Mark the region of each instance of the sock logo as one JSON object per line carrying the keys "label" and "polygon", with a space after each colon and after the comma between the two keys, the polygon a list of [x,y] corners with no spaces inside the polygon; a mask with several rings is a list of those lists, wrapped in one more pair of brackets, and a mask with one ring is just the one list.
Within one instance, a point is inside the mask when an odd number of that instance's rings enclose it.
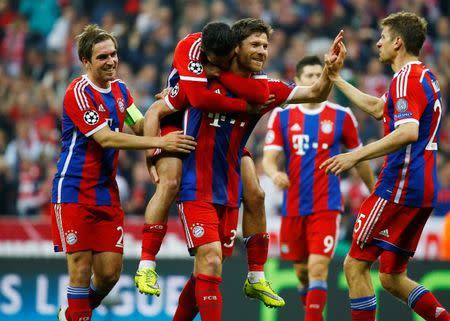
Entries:
{"label": "sock logo", "polygon": [[80,317],[79,316],[78,321],[91,321],[91,318],[88,316],[84,317]]}
{"label": "sock logo", "polygon": [[437,307],[435,313],[435,318],[437,319],[439,315],[445,311],[445,309],[441,307]]}
{"label": "sock logo", "polygon": [[206,301],[215,301],[217,300],[217,296],[213,295],[209,295],[211,296],[203,296],[203,300]]}
{"label": "sock logo", "polygon": [[320,305],[318,304],[310,304],[308,307],[308,308],[313,309],[320,309]]}

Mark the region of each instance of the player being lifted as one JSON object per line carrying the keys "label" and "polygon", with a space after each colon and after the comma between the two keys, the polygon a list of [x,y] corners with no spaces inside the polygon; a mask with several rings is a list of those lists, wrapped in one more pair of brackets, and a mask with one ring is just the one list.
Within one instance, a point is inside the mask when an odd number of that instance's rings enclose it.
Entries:
{"label": "player being lifted", "polygon": [[[357,121],[350,109],[326,101],[321,103],[299,104],[288,105],[285,109],[276,108],[269,119],[264,150],[263,167],[276,186],[285,190],[282,211],[282,220],[280,232],[280,251],[282,259],[293,261],[295,272],[300,282],[299,293],[305,312],[305,321],[318,321],[323,320],[322,312],[326,303],[328,267],[337,243],[340,219],[342,209],[339,179],[333,175],[327,175],[318,168],[321,163],[332,155],[339,154],[341,144],[350,150],[362,147],[357,130]],[[295,81],[298,86],[311,86],[320,77],[323,68],[320,59],[316,56],[306,56],[297,63]],[[374,179],[368,161],[360,163],[356,169],[370,191],[373,189]],[[279,160],[283,155],[285,160],[284,171],[278,168]]]}
{"label": "player being lifted", "polygon": [[52,232],[55,251],[63,251],[67,253],[69,284],[67,290],[68,308],[61,308],[57,316],[60,321],[91,320],[92,312],[118,281],[122,266],[123,240],[123,212],[121,208],[116,180],[118,149],[137,149],[160,148],[170,151],[186,153],[194,149],[195,143],[192,137],[184,136],[178,131],[164,137],[142,137],[121,133],[124,122],[137,133],[142,135],[143,117],[134,104],[132,96],[124,83],[115,78],[118,63],[116,39],[110,34],[94,25],[87,25],[77,39],[78,55],[86,71],[86,75],[76,78],[68,87],[64,98],[62,117],[62,148],[52,188]]}
{"label": "player being lifted", "polygon": [[450,320],[448,312],[426,288],[408,278],[406,270],[409,259],[413,256],[424,226],[436,202],[437,186],[436,161],[437,141],[442,110],[441,93],[435,75],[421,62],[417,60],[426,36],[426,21],[414,13],[400,12],[389,15],[381,21],[381,37],[377,44],[379,51],[379,58],[382,63],[390,64],[395,74],[390,84],[388,92],[380,98],[371,96],[363,93],[339,77],[335,78],[336,84],[351,101],[358,107],[384,123],[384,137],[353,152],[336,156],[324,162],[321,166],[328,172],[339,174],[362,161],[385,156],[385,161],[374,190],[362,205],[354,228],[352,245],[344,264],[344,270],[349,287],[352,320],[374,321],[376,316],[376,299],[370,276],[370,269],[374,261],[380,258],[379,276],[382,286],[392,294],[404,302],[419,315],[427,321],[439,321]]}
{"label": "player being lifted", "polygon": [[[198,153],[184,159],[179,200],[180,217],[185,230],[187,243],[191,254],[195,255],[194,269],[193,274],[182,291],[174,320],[192,320],[199,312],[203,321],[220,320],[221,316],[222,300],[220,290],[222,264],[223,258],[231,255],[233,249],[241,191],[239,187],[241,156],[247,139],[262,114],[286,102],[313,102],[324,101],[332,87],[327,75],[331,70],[335,72],[341,65],[345,54],[341,46],[342,33],[339,33],[330,49],[327,66],[318,81],[311,86],[303,87],[291,87],[279,81],[269,81],[269,91],[276,99],[257,115],[242,112],[236,113],[221,113],[217,115],[202,111],[190,105],[182,87],[167,96],[167,106],[163,101],[156,102],[146,115],[146,124],[151,127],[159,122],[158,113],[168,114],[188,106],[185,112],[184,131],[196,136]],[[238,45],[230,69],[242,77],[250,77],[263,69],[267,56],[268,40],[272,29],[260,19],[242,19],[231,27],[237,37]],[[220,95],[235,95],[233,90],[238,89],[239,84],[213,80],[209,83],[209,87]],[[247,280],[243,289],[249,297],[257,296]]]}
{"label": "player being lifted", "polygon": [[[269,96],[267,76],[263,74],[255,74],[251,78],[239,76],[231,72],[223,71],[228,69],[236,46],[235,37],[227,23],[214,22],[207,24],[201,33],[190,34],[180,41],[175,50],[173,65],[168,81],[168,86],[173,88],[169,96],[175,95],[182,89],[190,103],[198,109],[216,114],[227,111],[232,112],[257,111],[257,107],[248,104],[264,104]],[[136,285],[142,293],[159,295],[160,291],[157,279],[155,260],[167,229],[167,219],[169,208],[178,193],[182,164],[180,156],[172,153],[161,153],[151,159],[155,166],[152,170],[152,176],[157,177],[156,191],[146,209],[141,258],[135,278]],[[243,219],[243,233],[246,243],[248,262],[248,281],[258,299],[271,307],[279,307],[284,305],[284,300],[275,293],[266,281],[264,273],[264,265],[267,259],[269,237],[266,231],[264,200],[264,193],[259,185],[254,164],[250,154],[245,150],[241,159],[244,210]],[[218,94],[208,87],[206,69],[208,64],[213,64],[223,69],[215,68],[214,72],[220,81],[233,84],[239,96],[234,98]],[[161,135],[181,128],[183,113],[179,112],[161,119]],[[156,128],[149,127],[153,131],[147,134],[151,136],[157,134]],[[171,107],[170,100],[166,97],[167,105]]]}

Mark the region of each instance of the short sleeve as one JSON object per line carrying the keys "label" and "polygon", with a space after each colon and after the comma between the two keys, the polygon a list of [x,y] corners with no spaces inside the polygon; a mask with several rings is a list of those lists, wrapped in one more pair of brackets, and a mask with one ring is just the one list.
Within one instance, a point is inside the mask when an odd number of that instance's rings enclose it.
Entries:
{"label": "short sleeve", "polygon": [[170,91],[168,95],[166,95],[164,99],[168,107],[172,110],[176,111],[180,111],[187,107],[188,101],[187,102],[187,97],[181,86],[177,83]]}
{"label": "short sleeve", "polygon": [[423,89],[418,77],[408,77],[402,73],[391,83],[391,95],[394,107],[394,120],[395,128],[402,124],[411,122],[419,124],[419,121],[426,107],[427,100]]}
{"label": "short sleeve", "polygon": [[359,137],[358,132],[358,124],[356,118],[350,109],[346,108],[345,110],[346,114],[344,119],[343,128],[343,132],[342,141],[345,148],[351,151],[359,148],[362,144]]}
{"label": "short sleeve", "polygon": [[283,150],[283,139],[282,132],[280,124],[280,120],[279,113],[283,110],[280,108],[276,108],[272,113],[269,118],[268,122],[268,126],[266,135],[265,140],[264,150],[279,150],[279,151]]}
{"label": "short sleeve", "polygon": [[185,81],[190,81],[207,82],[206,72],[204,70],[201,60],[201,37],[195,37],[194,35],[190,35],[179,42],[175,50],[174,54],[174,58],[173,65],[177,70],[180,76],[180,80]]}
{"label": "short sleeve", "polygon": [[269,88],[270,94],[275,96],[275,101],[271,104],[265,109],[262,111],[266,112],[271,110],[282,105],[287,101],[291,99],[298,87],[294,84],[289,84],[279,80],[269,79]]}
{"label": "short sleeve", "polygon": [[107,126],[107,120],[102,115],[98,113],[90,96],[86,94],[82,84],[79,87],[77,83],[74,87],[67,91],[64,100],[64,105],[63,107],[66,113],[76,126],[85,136],[89,137],[101,129]]}

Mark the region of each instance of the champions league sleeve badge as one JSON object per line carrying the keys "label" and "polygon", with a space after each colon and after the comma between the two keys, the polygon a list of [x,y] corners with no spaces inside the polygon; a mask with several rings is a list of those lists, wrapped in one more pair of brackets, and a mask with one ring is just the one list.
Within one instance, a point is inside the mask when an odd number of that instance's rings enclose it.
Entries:
{"label": "champions league sleeve badge", "polygon": [[98,113],[94,110],[89,110],[84,113],[83,118],[86,124],[90,125],[94,125],[99,122],[99,117]]}
{"label": "champions league sleeve badge", "polygon": [[201,63],[196,61],[191,61],[188,65],[188,70],[195,74],[199,75],[200,74],[203,72],[203,67]]}

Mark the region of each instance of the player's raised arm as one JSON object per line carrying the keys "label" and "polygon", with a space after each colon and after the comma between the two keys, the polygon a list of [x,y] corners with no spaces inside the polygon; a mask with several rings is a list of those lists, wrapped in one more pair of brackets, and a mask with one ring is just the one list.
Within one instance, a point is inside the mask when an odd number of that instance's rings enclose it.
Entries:
{"label": "player's raised arm", "polygon": [[355,87],[345,80],[338,74],[333,80],[336,87],[355,105],[359,108],[372,116],[378,120],[382,119],[383,115],[384,102],[383,99],[373,96],[364,93]]}
{"label": "player's raised arm", "polygon": [[342,44],[343,36],[343,31],[341,30],[334,40],[333,43],[330,47],[329,51],[325,56],[326,65],[319,79],[311,86],[298,86],[293,95],[285,102],[289,104],[296,103],[317,103],[326,100],[331,90],[333,84],[330,78],[330,74],[335,74],[342,68],[346,53],[345,48]]}

